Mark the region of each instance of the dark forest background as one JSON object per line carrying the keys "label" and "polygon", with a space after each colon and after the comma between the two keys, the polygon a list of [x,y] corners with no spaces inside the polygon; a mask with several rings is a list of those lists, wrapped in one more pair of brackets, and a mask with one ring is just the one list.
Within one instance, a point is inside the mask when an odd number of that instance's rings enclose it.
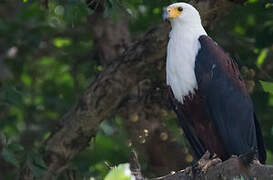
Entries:
{"label": "dark forest background", "polygon": [[[170,0],[102,0],[98,1],[72,0],[0,0],[0,7],[0,157],[0,179],[11,180],[18,177],[23,167],[29,169],[30,174],[38,179],[43,176],[47,170],[49,162],[46,155],[48,142],[59,130],[59,122],[66,118],[73,107],[78,107],[88,89],[117,64],[136,43],[142,42],[144,33],[168,26],[162,22],[162,8],[174,2]],[[130,70],[133,66],[124,67],[124,71],[133,74],[126,79],[122,73],[115,73],[115,78],[111,81],[109,86],[103,86],[101,91],[106,92],[119,100],[116,108],[106,112],[102,122],[96,130],[96,137],[92,133],[84,142],[86,146],[67,158],[65,168],[59,173],[58,179],[71,179],[72,175],[76,179],[103,179],[109,171],[109,167],[129,162],[130,151],[134,148],[138,152],[144,174],[149,177],[163,175],[174,170],[182,169],[191,164],[194,160],[191,150],[183,135],[183,131],[178,127],[175,114],[171,111],[165,91],[165,57],[159,56],[157,62],[143,65],[143,71]],[[253,100],[257,116],[261,124],[267,152],[267,164],[273,164],[273,2],[268,0],[249,0],[242,3],[227,2],[228,8],[221,10],[220,15],[204,20],[204,24],[209,35],[221,45],[238,63]],[[130,86],[125,98],[112,89],[112,84],[119,83],[120,75]],[[146,75],[136,85],[134,80],[143,75],[144,70]],[[99,105],[106,109],[112,102]],[[74,143],[76,147],[82,139],[75,139]],[[203,11],[201,6],[200,14],[212,13]],[[147,40],[146,48],[153,43]],[[72,136],[69,131],[63,138]],[[135,60],[141,62],[146,56]],[[126,64],[126,60],[122,60],[120,64]],[[155,50],[158,46],[152,46]]]}

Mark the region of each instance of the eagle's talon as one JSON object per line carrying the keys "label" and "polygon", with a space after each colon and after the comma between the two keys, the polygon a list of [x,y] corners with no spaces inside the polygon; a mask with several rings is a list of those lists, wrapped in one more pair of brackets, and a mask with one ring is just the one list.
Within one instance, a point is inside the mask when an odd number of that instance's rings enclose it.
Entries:
{"label": "eagle's talon", "polygon": [[214,166],[222,162],[220,158],[215,158],[211,160],[210,160],[207,162],[206,163],[201,169],[202,174],[203,173],[206,173],[210,167]]}
{"label": "eagle's talon", "polygon": [[207,150],[206,152],[197,163],[197,165],[192,167],[194,170],[198,170],[202,172],[202,173],[206,173],[209,168],[218,164],[223,161],[219,158],[218,158],[216,154],[214,153],[212,157],[211,155]]}
{"label": "eagle's talon", "polygon": [[202,160],[209,160],[210,158],[210,152],[208,151],[206,151],[199,161]]}

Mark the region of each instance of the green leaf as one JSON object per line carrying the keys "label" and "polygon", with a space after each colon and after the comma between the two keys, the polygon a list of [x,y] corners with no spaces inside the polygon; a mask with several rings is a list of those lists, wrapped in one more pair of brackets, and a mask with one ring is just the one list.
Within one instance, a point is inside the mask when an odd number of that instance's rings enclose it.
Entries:
{"label": "green leaf", "polygon": [[257,3],[259,1],[257,0],[248,0],[249,3]]}
{"label": "green leaf", "polygon": [[59,48],[71,45],[71,40],[68,38],[55,38],[54,41],[54,45]]}
{"label": "green leaf", "polygon": [[159,14],[161,11],[161,9],[159,8],[154,8],[153,10],[153,14]]}
{"label": "green leaf", "polygon": [[34,176],[40,178],[38,177],[43,177],[44,173],[45,173],[45,169],[40,167],[33,164],[32,164],[28,167],[30,167],[31,171],[32,172]]}
{"label": "green leaf", "polygon": [[266,3],[265,8],[269,8],[273,7],[273,3]]}
{"label": "green leaf", "polygon": [[260,81],[261,84],[265,92],[267,92],[273,94],[273,82]]}
{"label": "green leaf", "polygon": [[[266,153],[266,158],[267,156],[266,160],[266,164],[272,164],[273,162],[273,155],[271,151],[269,150],[267,150]],[[272,130],[273,132],[273,127]]]}
{"label": "green leaf", "polygon": [[243,26],[237,24],[234,28],[235,33],[239,34],[240,35],[245,35],[246,31],[244,28],[245,27],[241,27]]}
{"label": "green leaf", "polygon": [[102,66],[100,64],[98,67],[97,65],[97,70],[100,71],[102,71]]}
{"label": "green leaf", "polygon": [[19,144],[11,143],[13,144],[9,144],[7,145],[7,149],[8,149],[13,152],[23,151],[24,149],[24,147]]}
{"label": "green leaf", "polygon": [[134,180],[135,178],[131,173],[129,166],[129,164],[127,163],[125,164],[121,164],[117,167],[113,168],[107,175],[104,180]]}
{"label": "green leaf", "polygon": [[19,164],[16,158],[15,157],[14,152],[11,151],[8,147],[4,147],[1,154],[2,154],[2,155],[5,160],[6,161],[12,164],[17,167],[19,167]]}
{"label": "green leaf", "polygon": [[56,61],[54,58],[50,57],[43,57],[39,59],[39,65],[45,66],[49,66],[55,63]]}
{"label": "green leaf", "polygon": [[47,132],[44,136],[44,140],[48,139],[51,134],[51,132]]}
{"label": "green leaf", "polygon": [[259,55],[257,59],[257,62],[256,63],[259,68],[261,67],[264,62],[265,58],[267,57],[268,49],[266,48],[262,50]]}
{"label": "green leaf", "polygon": [[6,85],[2,87],[1,86],[0,91],[4,92],[6,93],[3,93],[0,97],[0,104],[7,105],[11,105],[18,106],[18,107],[22,106],[22,99],[23,95],[22,92],[18,91],[15,87],[7,85]]}
{"label": "green leaf", "polygon": [[28,160],[27,158],[29,169],[30,167],[31,172],[34,176],[38,178],[43,177],[45,172],[46,172],[47,168],[46,164],[45,163],[41,154],[37,152],[32,151],[34,152],[29,152],[28,155]]}
{"label": "green leaf", "polygon": [[31,77],[27,74],[25,73],[24,72],[21,76],[21,80],[26,86],[30,86],[32,81]]}

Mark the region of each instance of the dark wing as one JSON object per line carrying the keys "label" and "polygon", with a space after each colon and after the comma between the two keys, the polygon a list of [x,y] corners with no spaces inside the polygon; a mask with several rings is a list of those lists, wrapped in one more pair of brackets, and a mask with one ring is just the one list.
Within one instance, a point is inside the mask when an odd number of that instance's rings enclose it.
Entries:
{"label": "dark wing", "polygon": [[197,158],[200,159],[205,152],[206,150],[198,137],[195,133],[194,129],[193,128],[188,122],[189,122],[185,116],[184,115],[182,109],[182,104],[176,100],[176,99],[173,94],[171,87],[169,85],[168,90],[169,95],[171,102],[171,104],[173,109],[176,113],[179,120],[179,124],[183,129],[184,133],[192,148]]}
{"label": "dark wing", "polygon": [[[255,127],[254,111],[252,102],[248,94],[244,83],[240,76],[240,74],[236,63],[211,39],[207,36],[202,35],[199,39],[201,47],[196,58],[195,71],[198,87],[198,91],[205,100],[207,106],[206,109],[222,140],[229,155],[237,154],[236,155],[245,153],[253,148],[257,148],[257,145],[262,143],[258,148],[263,148],[263,150],[258,152],[264,152],[264,148],[259,127]],[[260,159],[263,163],[266,156],[262,154]]]}
{"label": "dark wing", "polygon": [[264,143],[262,134],[260,126],[256,116],[256,114],[254,114],[255,125],[256,129],[257,139],[258,147],[259,159],[262,164],[265,164],[266,158],[266,153]]}

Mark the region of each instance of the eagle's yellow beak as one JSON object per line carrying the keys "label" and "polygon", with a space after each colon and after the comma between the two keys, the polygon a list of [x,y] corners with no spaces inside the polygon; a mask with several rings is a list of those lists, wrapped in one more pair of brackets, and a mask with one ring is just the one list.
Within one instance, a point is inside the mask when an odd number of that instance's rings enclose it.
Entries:
{"label": "eagle's yellow beak", "polygon": [[183,8],[181,7],[168,7],[170,8],[165,8],[163,14],[163,19],[165,20],[171,18],[175,18],[179,16],[180,16],[183,10]]}

